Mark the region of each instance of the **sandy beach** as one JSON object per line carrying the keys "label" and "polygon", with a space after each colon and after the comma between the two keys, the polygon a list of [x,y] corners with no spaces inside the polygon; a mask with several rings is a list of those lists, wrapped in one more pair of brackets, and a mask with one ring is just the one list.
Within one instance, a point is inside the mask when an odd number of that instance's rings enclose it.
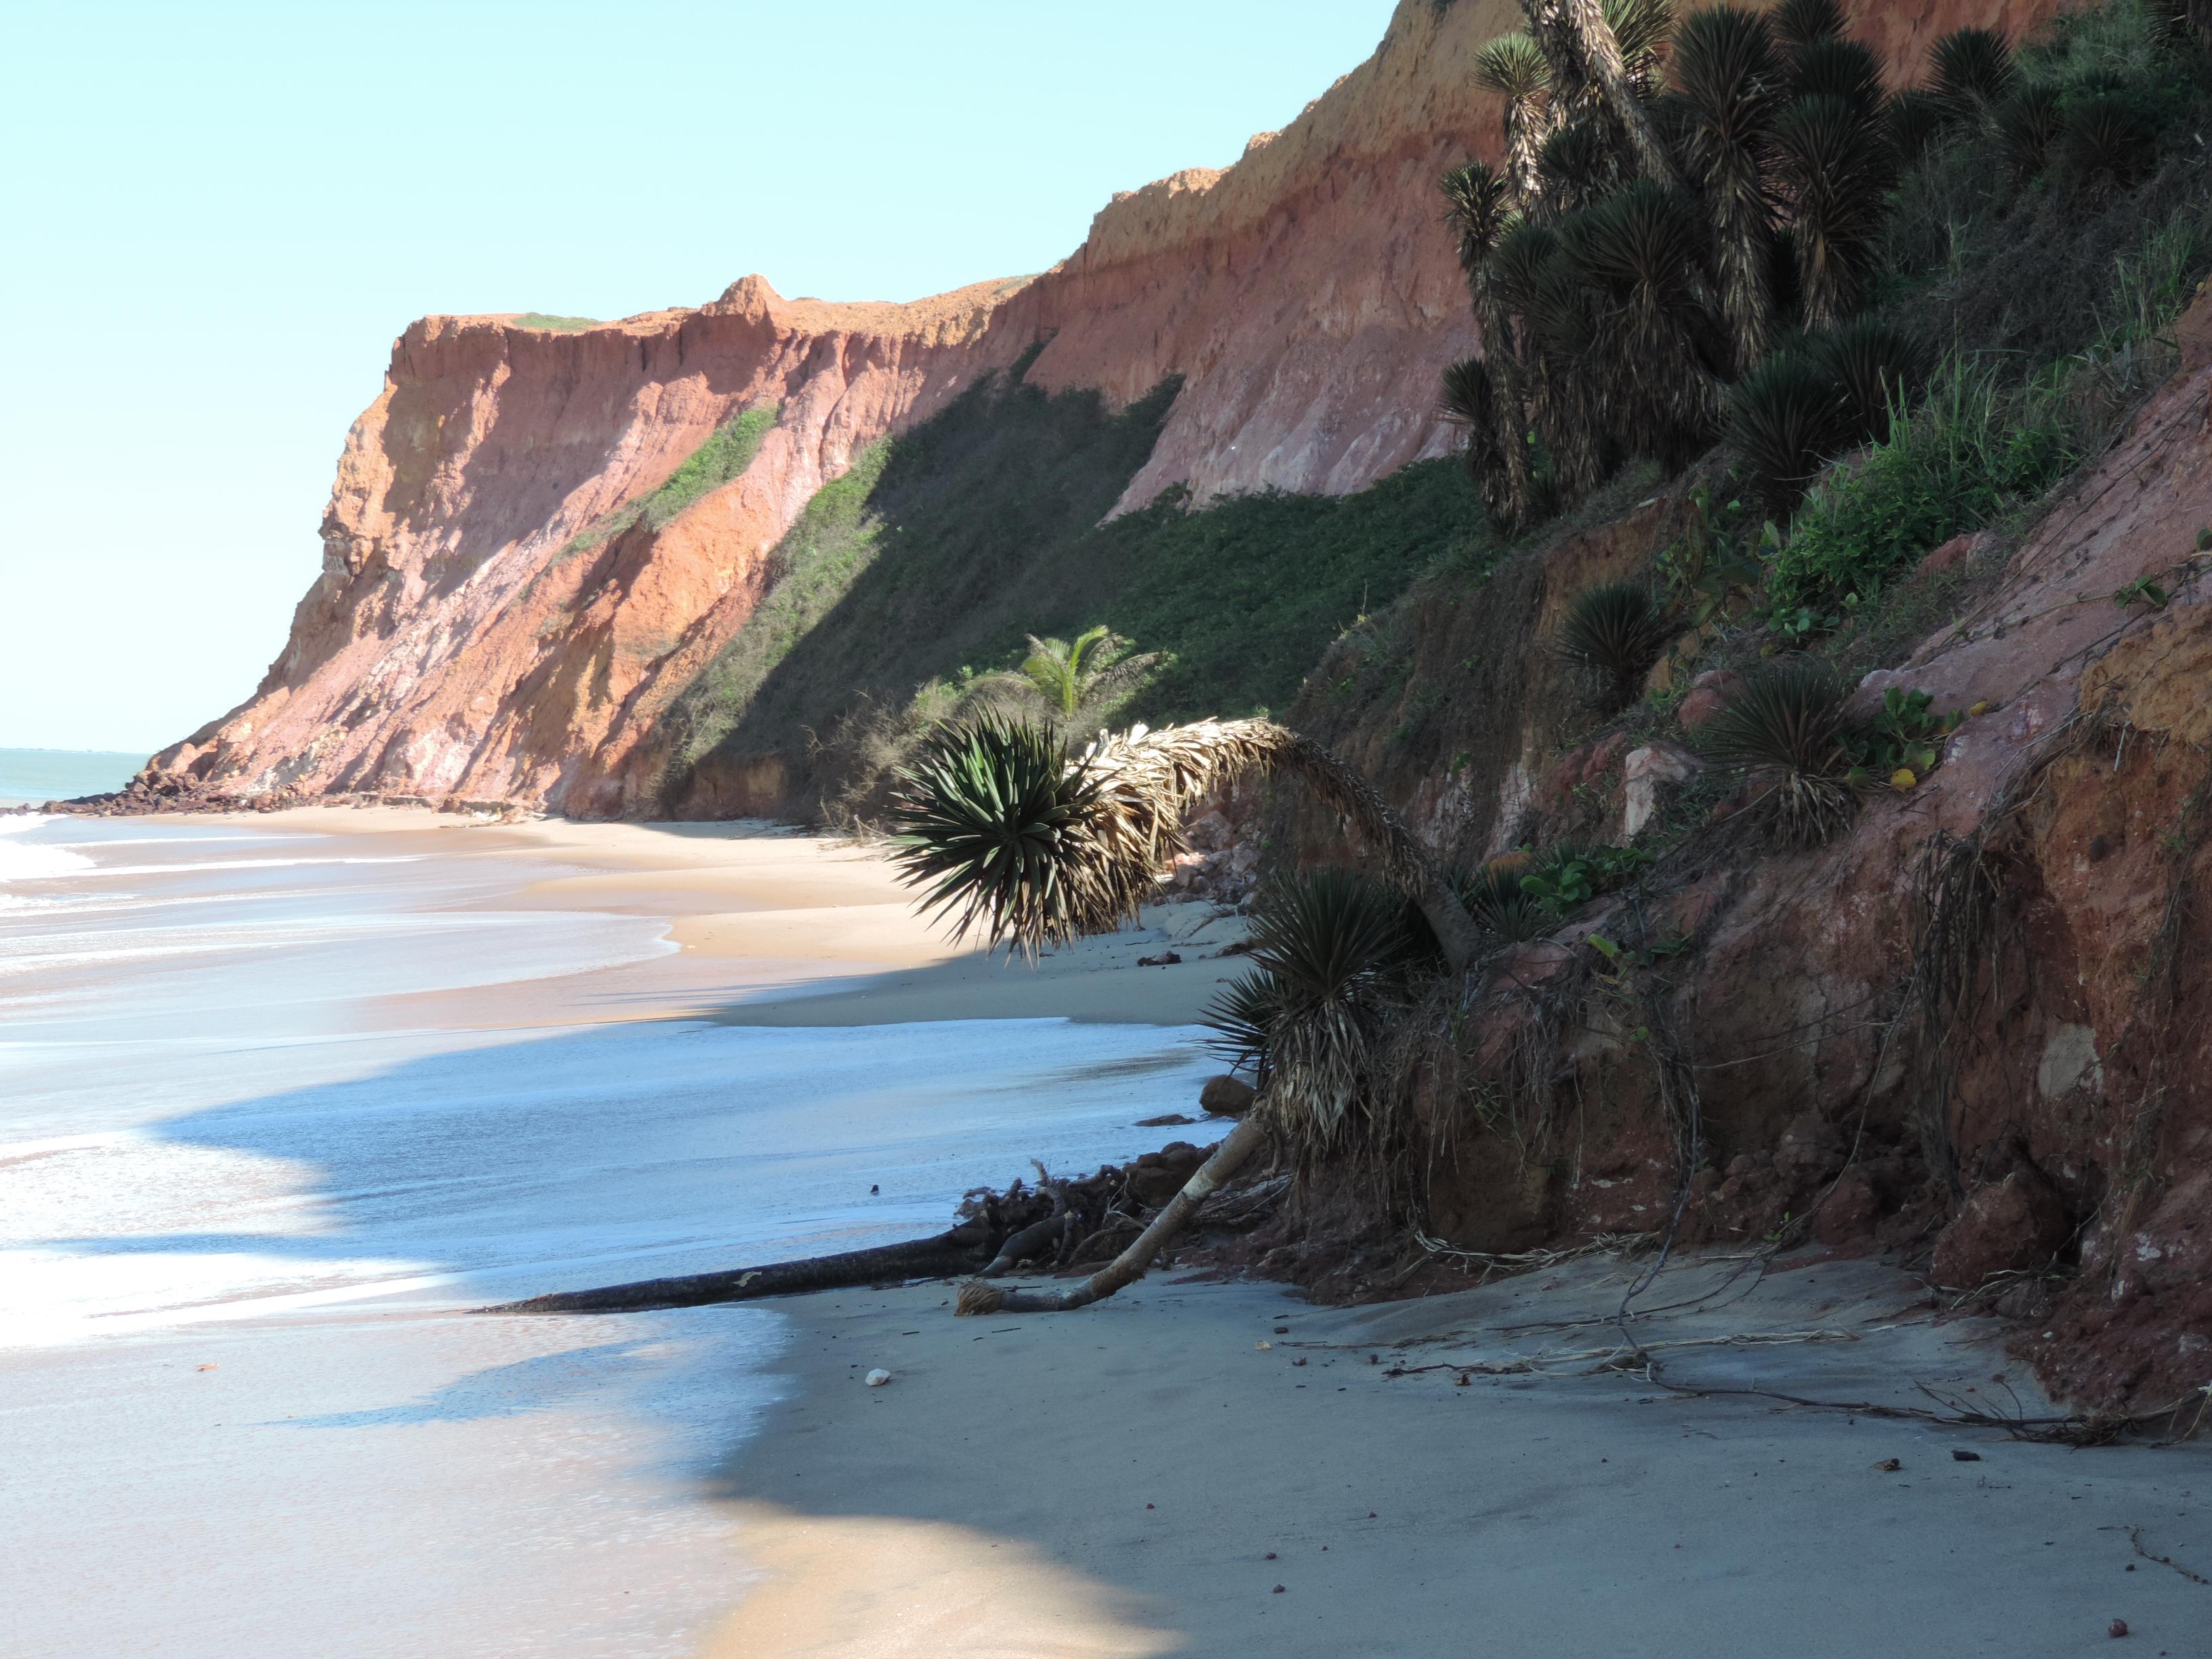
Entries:
{"label": "sandy beach", "polygon": [[[126,1275],[70,1331],[174,1297],[242,1297],[215,1327],[141,1311],[131,1339],[76,1337],[0,1358],[15,1425],[18,1602],[33,1612],[15,1654],[147,1650],[149,1615],[188,1653],[696,1654],[702,1658],[1218,1655],[2077,1655],[2121,1620],[2146,1654],[2212,1652],[2212,1469],[2204,1446],[2081,1450],[1705,1389],[1911,1407],[1942,1399],[2032,1417],[2051,1409],[1978,1322],[1934,1320],[1918,1285],[1888,1266],[1802,1254],[1752,1273],[1738,1257],[1680,1261],[1640,1297],[1636,1340],[1662,1358],[1666,1387],[1620,1365],[1616,1311],[1638,1264],[1598,1256],[1425,1300],[1326,1310],[1277,1285],[1198,1282],[1169,1270],[1081,1314],[955,1319],[941,1284],[610,1319],[486,1318],[490,1299],[933,1231],[974,1178],[1007,1179],[1030,1152],[1081,1165],[1207,1128],[1134,1129],[1147,1115],[1190,1112],[1204,1063],[1185,1030],[1220,977],[1237,922],[1204,906],[1163,907],[1139,929],[1021,967],[960,951],[914,916],[876,850],[748,828],[475,823],[416,811],[316,810],[197,826],[245,837],[344,837],[369,877],[426,881],[418,921],[459,921],[544,970],[485,972],[464,987],[351,986],[322,1085],[289,1026],[264,1086],[227,1071],[219,1103],[132,1133],[58,1140],[0,1177],[127,1152],[175,1189],[179,1152],[247,1161],[255,1183],[220,1220],[118,1220],[70,1272]],[[306,1263],[172,1291],[146,1266],[258,1228]],[[380,1123],[393,1101],[438,1127],[403,1182],[385,1152],[313,1127]],[[201,1589],[131,1590],[128,1564],[151,1553]],[[369,1070],[343,1054],[386,1029],[412,1044]],[[543,952],[602,928],[599,957],[564,965]],[[124,828],[102,868],[155,869]],[[57,1221],[25,1234],[37,1257],[71,1231]],[[75,1570],[99,1607],[52,1595]],[[472,1559],[436,1547],[445,1531],[480,1540]],[[294,1586],[319,1577],[325,1611],[311,1613]]]}

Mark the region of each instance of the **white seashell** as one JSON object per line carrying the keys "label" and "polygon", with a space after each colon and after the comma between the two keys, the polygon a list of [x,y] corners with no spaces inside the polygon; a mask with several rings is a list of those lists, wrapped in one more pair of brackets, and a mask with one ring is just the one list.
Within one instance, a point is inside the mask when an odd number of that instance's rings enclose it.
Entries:
{"label": "white seashell", "polygon": [[885,1385],[891,1380],[891,1373],[885,1369],[878,1368],[868,1370],[863,1381],[867,1387],[875,1388]]}

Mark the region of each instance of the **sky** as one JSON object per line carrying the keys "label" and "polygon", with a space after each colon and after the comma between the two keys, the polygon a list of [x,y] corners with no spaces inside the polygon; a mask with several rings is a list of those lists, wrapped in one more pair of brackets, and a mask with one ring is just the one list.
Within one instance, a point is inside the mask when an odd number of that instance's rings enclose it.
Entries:
{"label": "sky", "polygon": [[903,300],[1047,267],[1074,249],[1109,195],[1189,166],[1224,166],[1372,52],[1393,0],[1127,0],[1081,6],[1018,0],[778,0],[378,3],[0,0],[0,305],[9,320],[0,382],[0,746],[154,750],[242,702],[281,648],[293,608],[320,568],[317,530],[347,428],[378,392],[393,337],[418,314],[527,311],[610,318],[708,300],[756,270],[787,296]]}

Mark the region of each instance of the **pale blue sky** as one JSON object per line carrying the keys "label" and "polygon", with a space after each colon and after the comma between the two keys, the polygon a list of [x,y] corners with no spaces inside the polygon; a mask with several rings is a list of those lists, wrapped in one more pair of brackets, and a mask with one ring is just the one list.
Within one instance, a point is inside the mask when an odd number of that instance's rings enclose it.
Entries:
{"label": "pale blue sky", "polygon": [[615,3],[134,4],[0,0],[8,46],[0,60],[0,305],[9,320],[0,388],[0,566],[9,623],[0,653],[0,745],[152,750],[242,700],[280,648],[292,608],[319,568],[317,526],[347,425],[378,392],[392,337],[422,313],[532,310],[611,317],[707,299],[756,269],[787,295],[903,299],[1047,266],[1073,249],[1108,196],[1189,165],[1226,165],[1252,131],[1281,126],[1380,40],[1393,0],[848,1],[841,5],[659,0]]}

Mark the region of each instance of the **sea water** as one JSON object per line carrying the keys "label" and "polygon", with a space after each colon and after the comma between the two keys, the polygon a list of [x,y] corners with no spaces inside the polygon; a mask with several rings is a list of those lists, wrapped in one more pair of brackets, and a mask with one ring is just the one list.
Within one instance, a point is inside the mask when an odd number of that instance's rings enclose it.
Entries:
{"label": "sea water", "polygon": [[70,799],[122,790],[146,763],[146,753],[0,748],[0,806],[23,804],[39,805],[51,799]]}
{"label": "sea water", "polygon": [[674,952],[654,918],[506,907],[526,884],[566,872],[547,854],[447,855],[427,839],[265,829],[221,821],[0,818],[0,1654],[636,1655],[680,1654],[743,1592],[748,1566],[703,1479],[775,1401],[784,1316],[750,1305],[590,1319],[515,1319],[471,1311],[506,1297],[865,1245],[939,1230],[963,1190],[1020,1174],[1030,1156],[1085,1169],[1167,1139],[1134,1121],[1192,1096],[1206,1069],[1194,1031],[1028,1021],[787,1030],[629,1015],[617,995],[605,1017],[550,1027],[478,1016],[534,982],[547,1006],[593,1006],[578,989],[647,980]]}

